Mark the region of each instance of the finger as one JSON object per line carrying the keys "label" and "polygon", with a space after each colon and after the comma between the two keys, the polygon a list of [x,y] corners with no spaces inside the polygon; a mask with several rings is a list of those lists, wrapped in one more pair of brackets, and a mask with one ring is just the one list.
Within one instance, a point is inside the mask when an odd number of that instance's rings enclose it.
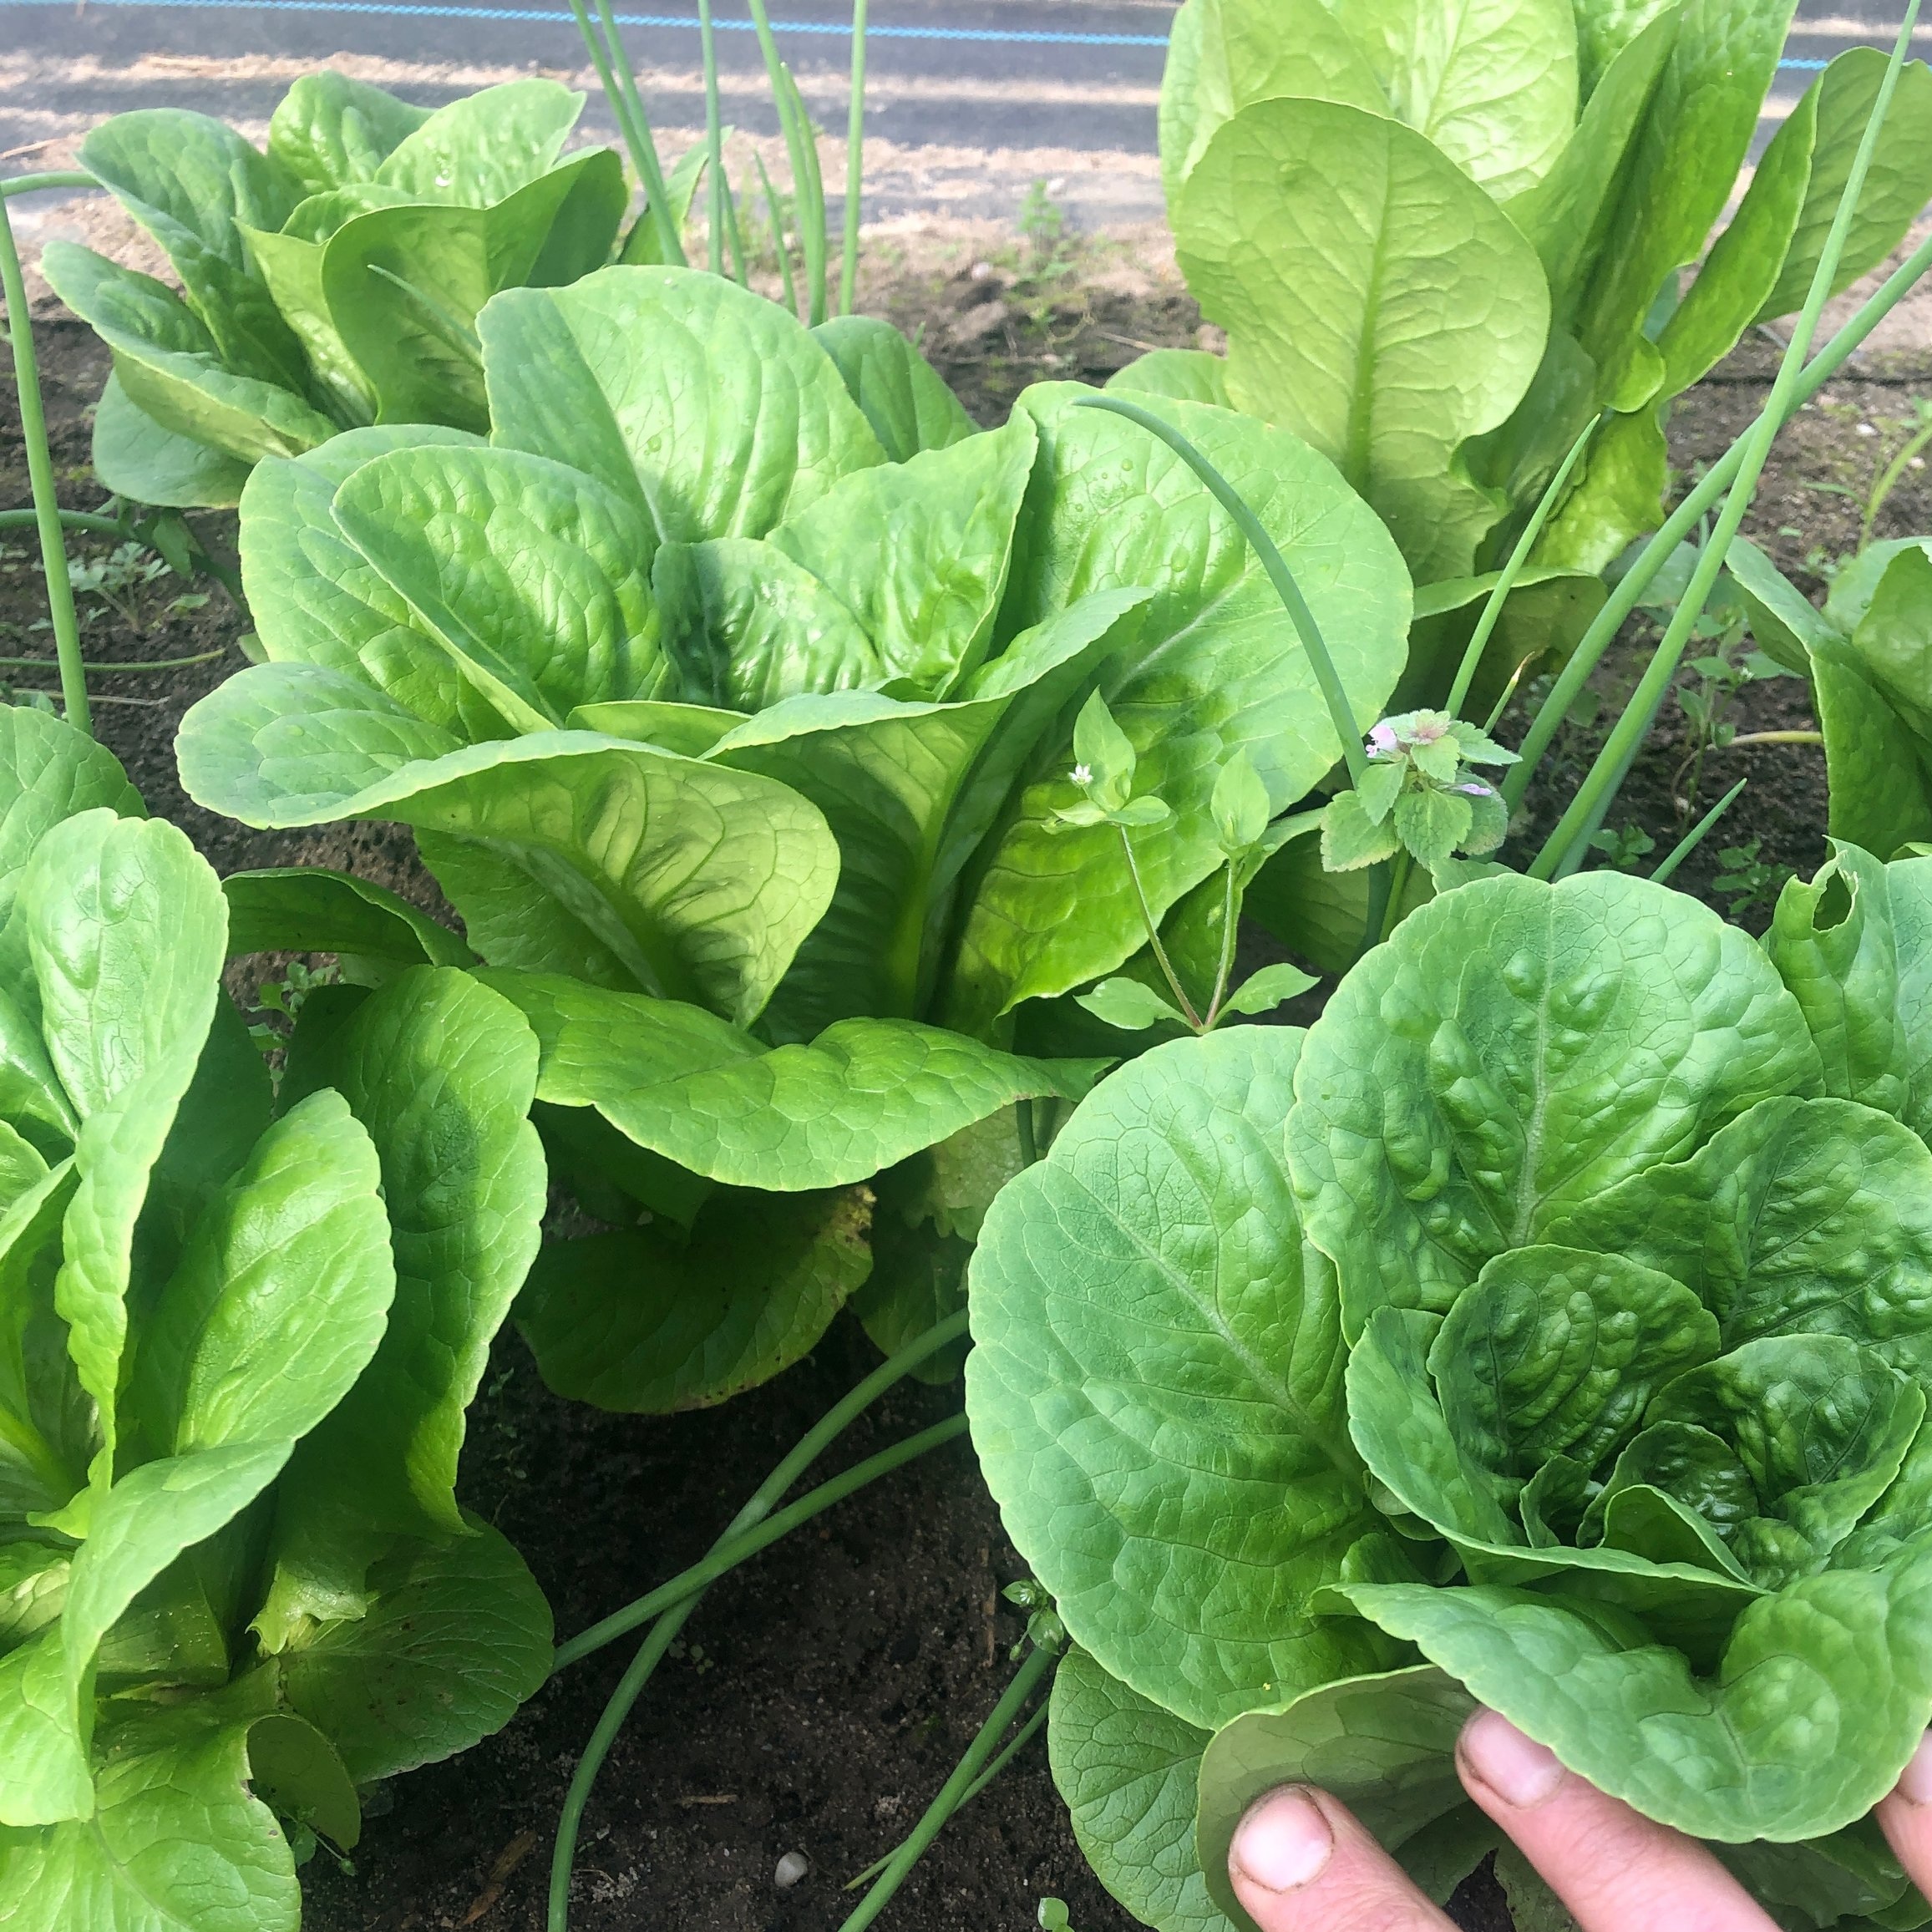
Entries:
{"label": "finger", "polygon": [[1706,1847],[1600,1792],[1493,1711],[1484,1710],[1472,1716],[1458,1742],[1458,1769],[1472,1799],[1504,1829],[1586,1932],[1628,1932],[1637,1927],[1669,1928],[1669,1932],[1775,1932],[1774,1924]]}
{"label": "finger", "polygon": [[1250,1807],[1236,1831],[1230,1850],[1230,1875],[1236,1896],[1263,1932],[1453,1932],[1448,1920],[1433,1908],[1372,1836],[1336,1798],[1312,1787],[1291,1786],[1269,1793]]}
{"label": "finger", "polygon": [[1876,1808],[1876,1818],[1895,1855],[1922,1894],[1932,1899],[1932,1732],[1928,1732],[1903,1772],[1894,1789]]}

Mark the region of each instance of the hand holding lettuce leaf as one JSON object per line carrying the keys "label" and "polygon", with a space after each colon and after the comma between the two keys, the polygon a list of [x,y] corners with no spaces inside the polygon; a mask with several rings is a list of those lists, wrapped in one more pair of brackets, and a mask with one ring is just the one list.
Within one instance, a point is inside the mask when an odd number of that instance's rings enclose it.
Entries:
{"label": "hand holding lettuce leaf", "polygon": [[1620,875],[1485,880],[1442,894],[1361,961],[1310,1031],[1245,1029],[1159,1048],[1107,1081],[988,1214],[972,1270],[969,1408],[981,1462],[1014,1537],[1082,1648],[1055,1688],[1054,1766],[1089,1858],[1123,1904],[1166,1932],[1238,1910],[1225,1882],[1227,1839],[1249,1801],[1275,1782],[1303,1778],[1340,1787],[1440,1898],[1496,1841],[1463,1801],[1447,1755],[1472,1704],[1488,1703],[1602,1789],[1724,1850],[1727,1860],[1784,1923],[1907,1909],[1904,1876],[1856,1823],[1890,1787],[1932,1717],[1932,1521],[1924,1408],[1932,1367],[1932,1122],[1917,1098],[1932,1040],[1916,960],[1932,895],[1932,860],[1880,864],[1847,847],[1814,885],[1787,888],[1767,952],[1691,900]]}
{"label": "hand holding lettuce leaf", "polygon": [[43,269],[57,292],[112,349],[114,365],[95,421],[94,463],[105,488],[139,501],[182,506],[233,505],[256,460],[301,454],[346,427],[398,421],[488,427],[474,321],[488,297],[505,287],[566,284],[608,261],[629,194],[616,152],[601,149],[560,158],[585,98],[547,79],[494,85],[430,113],[327,68],[297,79],[271,115],[266,153],[222,123],[185,109],[143,109],[110,118],[87,135],[79,158],[170,258],[180,292],[67,241],[48,245]]}
{"label": "hand holding lettuce leaf", "polygon": [[550,1670],[549,1613],[508,1543],[456,1508],[454,1463],[488,1345],[535,1250],[545,1174],[527,1112],[537,1043],[515,1007],[461,972],[421,966],[297,1034],[280,1097],[220,982],[229,931],[222,889],[177,829],[150,819],[107,752],[41,712],[1,712],[0,1015],[7,1072],[0,1085],[0,1560],[8,1586],[0,1639],[0,1920],[53,1932],[84,1922],[144,1932],[216,1922],[237,1932],[293,1932],[300,1916],[296,1846],[356,1842],[358,1786],[462,1749],[504,1723]]}

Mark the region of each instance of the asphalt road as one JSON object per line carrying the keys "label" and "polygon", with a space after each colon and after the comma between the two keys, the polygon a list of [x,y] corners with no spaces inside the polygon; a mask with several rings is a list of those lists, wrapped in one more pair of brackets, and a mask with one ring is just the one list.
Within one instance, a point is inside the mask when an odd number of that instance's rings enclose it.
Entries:
{"label": "asphalt road", "polygon": [[[1109,223],[1159,217],[1154,111],[1172,0],[875,0],[868,84],[869,218],[920,211],[1010,217],[1030,181],[1045,180],[1078,221]],[[163,104],[192,106],[259,129],[287,82],[305,68],[332,59],[427,104],[532,69],[574,77],[594,93],[586,126],[611,134],[565,0],[0,0],[0,155],[8,172],[58,160],[94,120],[125,108]],[[681,149],[703,117],[694,0],[617,0],[629,48],[668,150]],[[780,44],[821,124],[844,126],[849,11],[822,0],[770,0]],[[1801,0],[1787,58],[1814,63],[1860,40],[1889,39],[1899,16],[1899,0]],[[744,0],[719,0],[718,38],[728,119],[756,134],[774,128]],[[1799,64],[1782,73],[1770,107],[1781,114],[1811,78]],[[1932,56],[1932,23],[1918,31]]]}

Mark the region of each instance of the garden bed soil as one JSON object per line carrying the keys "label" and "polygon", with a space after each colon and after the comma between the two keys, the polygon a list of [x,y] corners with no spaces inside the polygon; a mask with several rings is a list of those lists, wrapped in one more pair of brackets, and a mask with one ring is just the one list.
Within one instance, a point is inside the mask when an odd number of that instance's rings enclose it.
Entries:
{"label": "garden bed soil", "polygon": [[[1022,1572],[963,1443],[955,1443],[862,1493],[722,1583],[688,1624],[612,1753],[587,1815],[571,1919],[578,1932],[830,1932],[854,1902],[840,1887],[910,1829],[1001,1692],[1022,1620],[998,1593]],[[698,1558],[763,1473],[876,1358],[854,1327],[839,1324],[807,1363],[720,1411],[656,1420],[609,1417],[549,1397],[520,1341],[505,1333],[471,1419],[464,1494],[521,1549],[555,1606],[560,1635],[571,1634]],[[499,1737],[457,1760],[398,1780],[378,1797],[352,1872],[318,1859],[306,1874],[312,1932],[539,1932],[550,1838],[570,1771],[631,1651],[621,1643],[566,1672]],[[875,258],[870,305],[912,332],[981,421],[996,422],[1026,383],[1049,376],[1101,380],[1146,347],[1193,344],[1199,319],[1169,269],[1146,270],[1127,247],[1043,236],[998,250],[971,236],[935,245],[903,237]],[[170,746],[181,711],[241,664],[242,618],[216,586],[166,578],[122,589],[140,623],[87,596],[86,650],[102,664],[215,652],[184,671],[99,676],[97,726],[157,813],[179,822],[219,870],[300,862],[345,866],[434,905],[404,832],[375,825],[261,834],[200,811],[179,791]],[[1043,1894],[1064,1899],[1078,1932],[1126,1932],[1131,1922],[1087,1873],[1037,1742],[938,1840],[889,1913],[898,1932],[1031,1927]],[[1900,436],[1916,388],[1932,386],[1932,363],[1908,352],[1834,383],[1783,439],[1749,527],[1808,590],[1857,539],[1858,496]],[[1803,747],[1713,754],[1703,781],[1706,800],[1743,775],[1751,787],[1679,881],[1709,895],[1721,849],[1755,843],[1761,865],[1809,872],[1825,857],[1823,757]],[[88,417],[107,367],[92,333],[48,307],[37,331],[63,502],[98,508],[88,464]],[[1772,347],[1753,339],[1678,407],[1671,428],[1675,460],[1686,469],[1713,459],[1759,405],[1775,363]],[[1637,825],[1666,849],[1681,829],[1684,723],[1673,705],[1636,766],[1611,824]],[[31,533],[0,535],[0,632],[8,657],[52,655]],[[950,1412],[957,1393],[906,1385],[880,1404],[826,1459],[829,1473]],[[1803,685],[1783,679],[1745,687],[1732,713],[1741,731],[1809,727]],[[0,396],[0,510],[29,502],[11,385]],[[1530,809],[1548,821],[1601,732],[1573,728]],[[1932,530],[1932,493],[1919,470],[1892,497],[1879,534]],[[1458,1899],[1455,1915],[1473,1932],[1504,1932],[1500,1894],[1483,1874]],[[1633,682],[1643,641],[1634,629],[1598,674],[1606,692]],[[205,515],[195,524],[217,553],[232,556],[233,518]],[[794,1851],[810,1862],[804,1880],[781,1890],[774,1870]],[[53,689],[52,674],[13,669],[14,690]],[[89,538],[74,552],[98,557],[113,546]],[[1762,926],[1762,899],[1742,920]]]}

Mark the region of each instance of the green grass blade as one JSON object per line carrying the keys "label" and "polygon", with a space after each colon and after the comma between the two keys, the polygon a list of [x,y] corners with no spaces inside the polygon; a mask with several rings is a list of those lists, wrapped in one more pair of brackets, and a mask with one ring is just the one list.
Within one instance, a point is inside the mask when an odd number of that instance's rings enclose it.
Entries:
{"label": "green grass blade", "polygon": [[1666,884],[1696,849],[1746,788],[1748,781],[1741,778],[1724,794],[1656,867],[1651,876],[1655,882]]}
{"label": "green grass blade", "polygon": [[1117,395],[1097,395],[1081,398],[1072,406],[1104,409],[1123,417],[1149,431],[1179,454],[1220,503],[1255,552],[1307,651],[1340,741],[1352,784],[1359,783],[1367,767],[1362,734],[1355,720],[1341,678],[1318,625],[1277,546],[1247,503],[1191,440],[1160,417]]}
{"label": "green grass blade", "polygon": [[[130,523],[96,514],[62,510],[58,513],[61,524],[66,529],[85,533],[118,536],[123,540],[138,540],[137,534]],[[12,528],[38,527],[38,510],[0,511],[0,532]]]}
{"label": "green grass blade", "polygon": [[[561,1809],[552,1859],[545,1922],[546,1932],[568,1932],[570,1882],[582,1815],[599,1771],[632,1706],[674,1638],[703,1596],[699,1589],[661,1615],[613,1693],[576,1767]],[[962,1310],[916,1337],[861,1382],[816,1423],[772,1472],[729,1524],[712,1553],[719,1555],[770,1515],[779,1498],[848,1425],[914,1367],[966,1331],[968,1317]]]}
{"label": "green grass blade", "polygon": [[839,1932],[865,1932],[891,1899],[920,1856],[957,1811],[1005,1732],[1018,1716],[1037,1682],[1049,1673],[1057,1662],[1057,1652],[1036,1648],[1026,1659],[937,1796],[857,1908],[845,1919]]}
{"label": "green grass blade", "polygon": [[570,1],[596,65],[641,184],[665,262],[682,266],[687,262],[676,217],[668,203],[661,160],[637,85],[609,0],[596,0],[608,51],[608,63],[600,59],[582,13],[582,0]]}
{"label": "green grass blade", "polygon": [[62,694],[68,722],[91,735],[91,712],[83,666],[80,641],[40,389],[28,302],[5,196],[0,196],[0,293],[4,298],[23,434],[58,660]]}
{"label": "green grass blade", "polygon": [[646,196],[647,213],[662,236],[663,226],[659,211],[662,196],[652,190],[653,171],[661,185],[662,171],[647,129],[641,136],[621,89],[605,43],[593,26],[583,0],[569,0],[581,39],[596,69],[614,120]]}
{"label": "green grass blade", "polygon": [[727,175],[723,180],[723,195],[727,236],[733,270],[733,277],[740,286],[748,287],[749,281],[747,260],[738,212],[737,196]]}
{"label": "green grass blade", "polygon": [[707,152],[707,266],[711,273],[722,277],[724,273],[726,185],[723,161],[723,136],[715,33],[711,0],[698,0],[702,58],[705,98]]}
{"label": "green grass blade", "polygon": [[[1010,1742],[965,1791],[956,1808],[962,1808],[981,1795],[1047,1722],[1050,1705],[1042,1701]],[[842,1889],[847,1892],[854,1891],[875,1879],[890,1863],[900,1848],[895,1847],[850,1880]]]}
{"label": "green grass blade", "polygon": [[849,104],[846,183],[840,274],[840,314],[851,314],[854,307],[862,196],[868,20],[868,0],[853,0],[850,83]]}
{"label": "green grass blade", "polygon": [[783,207],[761,155],[753,155],[764,196],[773,237],[773,245],[783,280],[785,306],[794,317],[798,312],[797,293],[789,246],[785,238]]}
{"label": "green grass blade", "polygon": [[84,170],[57,170],[0,180],[0,200],[34,192],[64,188],[98,188],[100,185],[96,178]]}
{"label": "green grass blade", "polygon": [[1601,418],[1592,420],[1582,431],[1546,487],[1494,585],[1467,647],[1444,707],[1452,717],[1460,715],[1485,650],[1506,602],[1574,469],[1600,423]]}
{"label": "green grass blade", "polygon": [[793,181],[794,212],[809,300],[808,320],[813,327],[826,319],[826,228],[822,180],[810,122],[790,72],[779,56],[763,0],[748,0],[786,149]]}
{"label": "green grass blade", "polygon": [[809,324],[814,327],[829,318],[829,232],[824,183],[818,145],[804,104],[789,68],[783,73],[788,129],[797,129],[798,139],[793,150],[795,210],[807,291]]}

